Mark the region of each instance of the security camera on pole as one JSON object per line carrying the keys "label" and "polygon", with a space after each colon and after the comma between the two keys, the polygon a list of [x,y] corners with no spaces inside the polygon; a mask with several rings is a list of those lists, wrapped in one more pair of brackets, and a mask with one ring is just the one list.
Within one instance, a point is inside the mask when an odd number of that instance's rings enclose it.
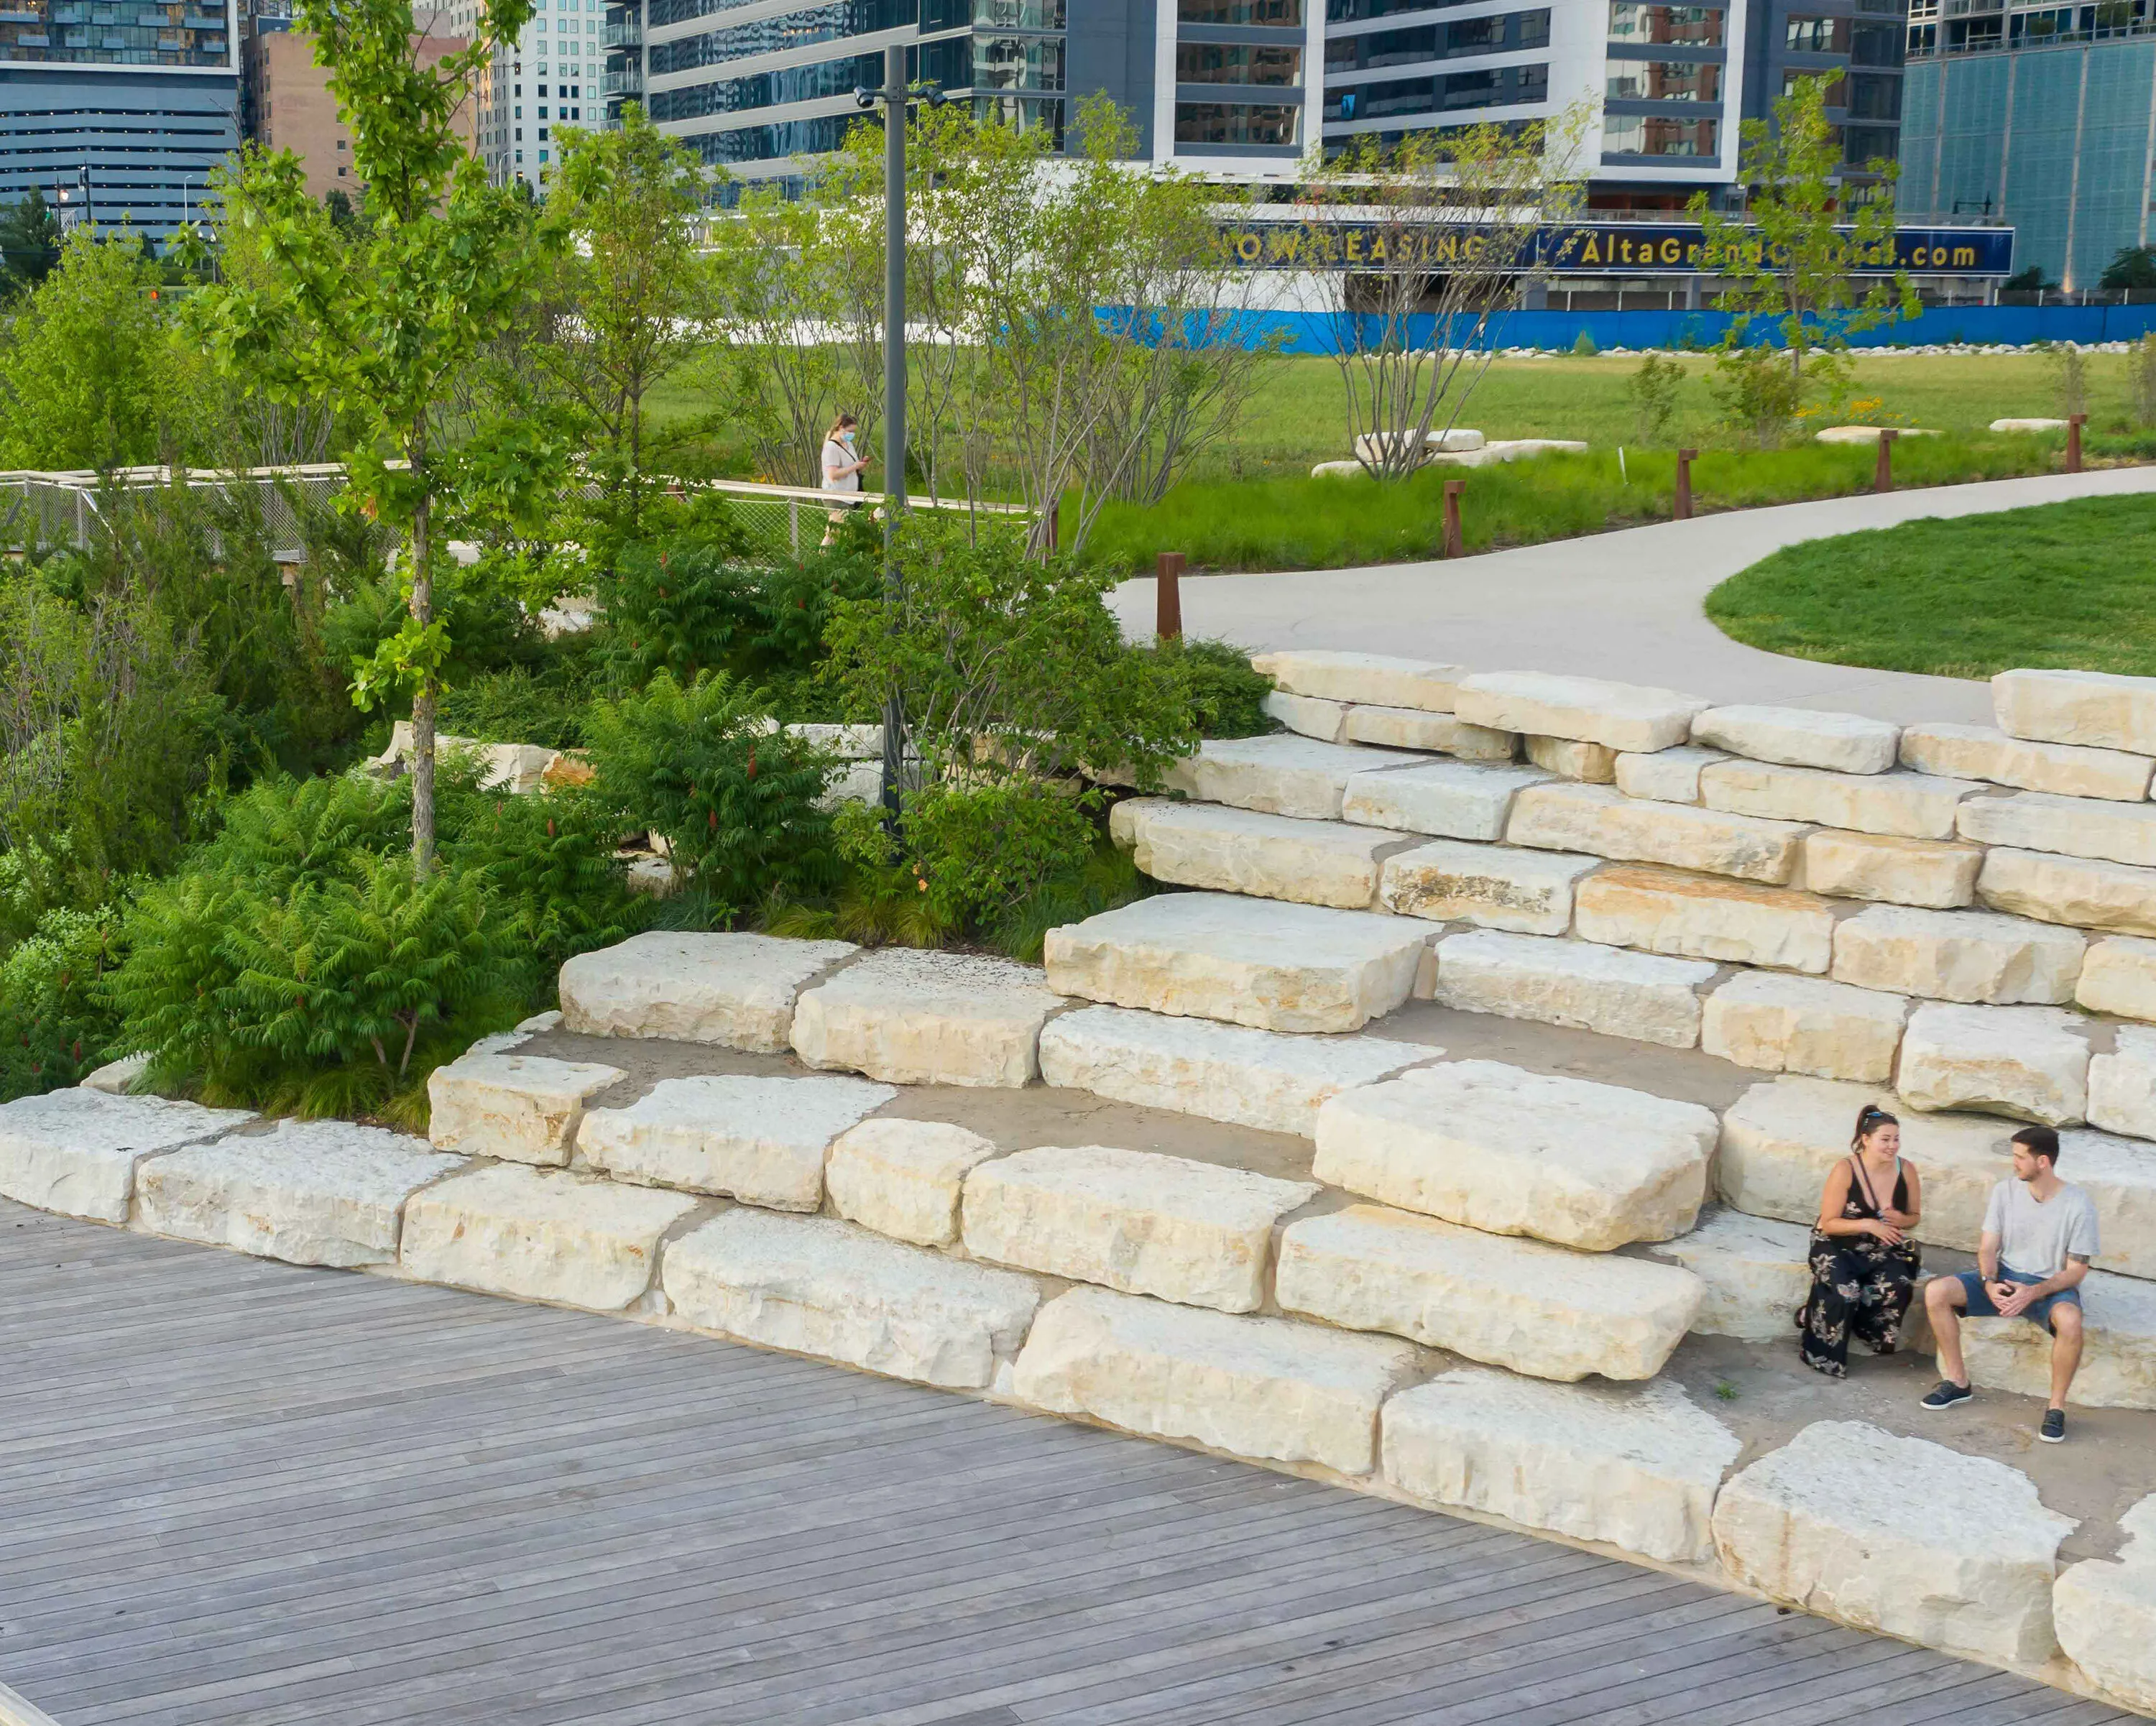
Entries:
{"label": "security camera on pole", "polygon": [[[886,602],[895,607],[902,590],[894,538],[899,514],[906,504],[906,379],[905,274],[906,190],[906,128],[909,106],[916,100],[939,107],[946,100],[939,86],[929,83],[910,86],[906,79],[906,48],[896,44],[886,47],[883,88],[855,88],[856,105],[865,110],[881,105],[885,109],[886,205],[885,358],[885,586]],[[894,690],[885,704],[881,798],[886,824],[895,824],[898,817],[904,720],[902,699]]]}

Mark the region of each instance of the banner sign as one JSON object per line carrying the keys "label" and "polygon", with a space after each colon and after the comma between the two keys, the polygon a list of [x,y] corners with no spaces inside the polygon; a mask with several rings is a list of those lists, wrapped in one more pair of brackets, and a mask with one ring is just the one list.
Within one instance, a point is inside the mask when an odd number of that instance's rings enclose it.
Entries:
{"label": "banner sign", "polygon": [[[1248,269],[1381,269],[1391,265],[1441,271],[1449,262],[1475,259],[1487,239],[1484,233],[1464,224],[1316,223],[1260,221],[1224,226],[1222,242],[1232,261]],[[1689,275],[1701,273],[1705,232],[1698,223],[1582,222],[1536,229],[1531,245],[1536,265],[1569,275]],[[1897,269],[1915,274],[2002,277],[2010,274],[2014,232],[2010,228],[1900,228],[1895,233],[1895,263],[1857,273],[1881,274]],[[1395,259],[1388,254],[1413,246],[1413,259]]]}

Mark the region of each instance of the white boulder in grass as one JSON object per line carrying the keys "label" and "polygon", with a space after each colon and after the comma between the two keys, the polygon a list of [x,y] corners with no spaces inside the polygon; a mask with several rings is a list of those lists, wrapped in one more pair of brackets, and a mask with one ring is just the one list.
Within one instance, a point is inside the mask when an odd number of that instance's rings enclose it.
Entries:
{"label": "white boulder in grass", "polygon": [[860,949],[846,942],[792,940],[751,933],[701,934],[652,931],[634,936],[612,947],[576,955],[562,965],[558,981],[565,1030],[584,1034],[675,1039],[765,1053],[786,1051],[798,997],[803,988]]}
{"label": "white boulder in grass", "polygon": [[1037,1147],[980,1165],[967,1176],[963,1207],[963,1239],[975,1258],[1230,1313],[1253,1311],[1264,1303],[1273,1228],[1281,1220],[1317,1196],[1318,1186],[1157,1153],[1095,1145]]}
{"label": "white boulder in grass", "polygon": [[105,1063],[81,1078],[80,1088],[117,1096],[132,1093],[147,1073],[152,1058],[147,1053],[136,1053]]}
{"label": "white boulder in grass", "polygon": [[1895,765],[1900,737],[1898,726],[1858,715],[1793,708],[1738,704],[1709,709],[1693,719],[1691,741],[1758,761],[1866,775],[1882,773]]}
{"label": "white boulder in grass", "polygon": [[2031,740],[2112,749],[2146,756],[2156,756],[2156,679],[2064,669],[2015,669],[1996,673],[1991,680],[1994,714],[2000,729],[2012,736]]}
{"label": "white boulder in grass", "polygon": [[1394,834],[1341,823],[1275,816],[1221,806],[1135,797],[1117,803],[1111,813],[1111,837],[1129,851],[1139,871],[1157,881],[1287,901],[1357,909],[1368,908],[1376,896],[1381,857],[1402,842]]}
{"label": "white boulder in grass", "polygon": [[467,1165],[464,1157],[441,1154],[417,1137],[344,1121],[286,1119],[265,1134],[232,1134],[149,1160],[138,1175],[135,1226],[147,1232],[297,1263],[346,1268],[393,1262],[398,1256],[403,1209],[413,1194]]}
{"label": "white boulder in grass", "polygon": [[1831,976],[1856,986],[1949,1001],[1997,1004],[2061,1004],[2071,999],[2087,942],[2079,932],[2000,914],[1969,910],[1936,910],[1876,904],[1836,925]]}
{"label": "white boulder in grass", "polygon": [[1194,753],[1173,762],[1163,776],[1163,786],[1197,802],[1219,803],[1270,814],[1328,821],[1339,819],[1348,780],[1360,772],[1415,765],[1424,757],[1288,735],[1204,741]]}
{"label": "white boulder in grass", "polygon": [[1884,1083],[1891,1078],[1909,1006],[1907,997],[1816,977],[1744,971],[1714,988],[1705,998],[1700,1043],[1704,1052],[1750,1068],[1861,1082]]}
{"label": "white boulder in grass", "polygon": [[1926,1003],[1916,1006],[1905,1031],[1897,1068],[1898,1093],[1914,1108],[1932,1110],[1966,1109],[2061,1127],[2086,1119],[2090,1048],[2083,1019],[2076,1014],[2050,1007],[1961,1006]]}
{"label": "white boulder in grass", "polygon": [[923,1246],[939,1247],[955,1244],[959,1234],[959,1211],[964,1178],[976,1165],[998,1154],[988,1139],[952,1124],[896,1118],[867,1119],[841,1134],[830,1145],[825,1167],[825,1186],[833,1206],[840,1216],[882,1234]]}
{"label": "white boulder in grass", "polygon": [[1603,744],[1615,751],[1650,751],[1687,742],[1692,718],[1712,704],[1706,700],[1665,689],[1532,672],[1479,673],[1460,680],[1454,709],[1464,720],[1496,730]]}
{"label": "white boulder in grass", "polygon": [[1457,683],[1466,673],[1464,667],[1394,656],[1322,649],[1283,649],[1253,655],[1252,668],[1273,679],[1279,689],[1296,694],[1338,702],[1450,714]]}
{"label": "white boulder in grass", "polygon": [[1271,1318],[1235,1316],[1091,1288],[1077,1288],[1049,1302],[1035,1319],[1013,1373],[1013,1395],[1047,1412],[1089,1416],[1136,1433],[1199,1443],[1229,1454],[1284,1462],[1317,1464],[1350,1476],[1367,1475],[1376,1465],[1379,1411],[1387,1399],[1416,1374],[1419,1355],[1412,1344]]}
{"label": "white boulder in grass", "polygon": [[1712,1556],[1711,1513],[1722,1475],[1742,1452],[1741,1441],[1674,1385],[1656,1383],[1630,1390],[1553,1384],[1482,1367],[1470,1366],[1394,1396],[1382,1413],[1384,1478],[1399,1490],[1433,1506],[1459,1506],[1577,1539],[1606,1543],[1664,1563],[1696,1562]]}
{"label": "white boulder in grass", "polygon": [[2087,1678],[2112,1700],[2142,1713],[2156,1715],[2156,1493],[2127,1510],[2118,1524],[2128,1538],[2115,1560],[2087,1560],[2066,1568],[2055,1584],[2052,1602],[2056,1631],[2061,1650]]}
{"label": "white boulder in grass", "polygon": [[1718,1124],[1712,1110],[1610,1085],[1530,1072],[1502,1063],[1471,1060],[1413,1069],[1393,1079],[1341,1093],[1319,1110],[1313,1172],[1317,1179],[1395,1206],[1498,1234],[1524,1235],[1600,1252],[1634,1241],[1666,1240],[1693,1227],[1703,1197]]}
{"label": "white boulder in grass", "polygon": [[1999,1461],[1963,1454],[1930,1441],[1896,1437],[1866,1423],[1833,1421],[1805,1426],[1789,1444],[1741,1471],[1722,1487],[1712,1518],[1716,1549],[1732,1577],[1774,1599],[1856,1627],[1893,1635],[1939,1651],[2022,1668],[2040,1666],[2056,1651],[2051,1606],[2058,1546],[2077,1524],[2044,1507],[2029,1477]]}
{"label": "white boulder in grass", "polygon": [[109,1223],[126,1222],[138,1167],[146,1158],[211,1139],[254,1119],[249,1111],[217,1109],[152,1097],[119,1095],[77,1088],[16,1099],[0,1105],[0,1196],[48,1211]]}
{"label": "white boulder in grass", "polygon": [[583,1118],[577,1148],[586,1162],[622,1181],[721,1195],[778,1209],[814,1211],[823,1203],[824,1161],[831,1142],[898,1095],[893,1088],[852,1078],[705,1075],[660,1081],[646,1096],[621,1108],[592,1109]]}
{"label": "white boulder in grass", "polygon": [[588,1100],[624,1078],[623,1070],[611,1066],[505,1053],[474,1052],[435,1070],[429,1078],[429,1138],[438,1149],[541,1165],[566,1165]]}
{"label": "white boulder in grass", "polygon": [[873,952],[802,995],[794,1017],[791,1040],[795,1051],[809,1066],[856,1071],[891,1083],[1019,1088],[1038,1077],[1037,1044],[1041,1026],[1063,1003],[1038,968],[995,957],[887,947]]}

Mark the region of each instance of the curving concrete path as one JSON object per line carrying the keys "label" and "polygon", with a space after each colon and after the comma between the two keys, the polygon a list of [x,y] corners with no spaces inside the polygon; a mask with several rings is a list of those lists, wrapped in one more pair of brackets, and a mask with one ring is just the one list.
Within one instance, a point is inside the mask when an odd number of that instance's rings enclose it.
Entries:
{"label": "curving concrete path", "polygon": [[[1185,630],[1257,649],[1303,646],[1397,653],[1491,669],[1520,668],[1589,675],[1676,689],[1717,699],[1826,708],[1898,720],[1991,721],[1989,695],[1984,683],[1823,664],[1765,653],[1731,641],[1704,617],[1701,603],[1712,586],[1776,550],[1805,540],[1928,517],[1954,517],[2093,496],[2156,492],[2156,465],[1851,497],[1722,514],[1466,558],[1325,571],[1185,576],[1182,592]],[[1154,582],[1147,577],[1122,583],[1111,601],[1127,634],[1143,638],[1154,623]]]}

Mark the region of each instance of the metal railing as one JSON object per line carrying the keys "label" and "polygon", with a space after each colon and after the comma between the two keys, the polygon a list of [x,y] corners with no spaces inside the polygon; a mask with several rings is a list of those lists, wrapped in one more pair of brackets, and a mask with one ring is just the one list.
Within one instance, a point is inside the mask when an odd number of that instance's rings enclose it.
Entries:
{"label": "metal railing", "polygon": [[[732,499],[736,515],[756,551],[767,556],[784,556],[795,561],[820,544],[831,514],[863,508],[880,510],[889,494],[879,492],[834,493],[814,489],[743,481],[716,480],[703,484]],[[1032,520],[1036,513],[1028,505],[909,496],[908,508],[968,511],[983,515]]]}

